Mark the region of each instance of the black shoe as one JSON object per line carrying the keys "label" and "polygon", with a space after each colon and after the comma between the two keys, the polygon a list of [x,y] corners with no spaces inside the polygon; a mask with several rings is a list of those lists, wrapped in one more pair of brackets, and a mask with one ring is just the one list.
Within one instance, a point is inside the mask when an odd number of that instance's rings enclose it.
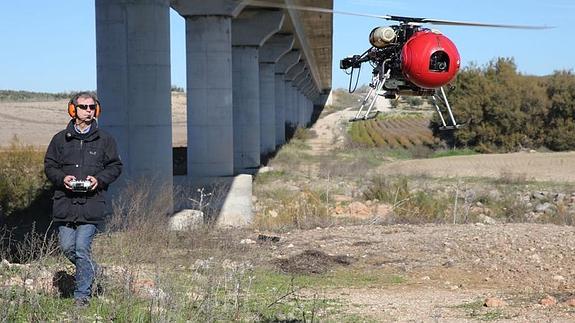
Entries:
{"label": "black shoe", "polygon": [[95,282],[92,284],[91,291],[91,296],[94,297],[99,297],[103,295],[105,290],[104,285],[99,282]]}
{"label": "black shoe", "polygon": [[85,308],[89,306],[89,300],[86,298],[79,298],[74,300],[74,305],[75,303],[76,308]]}

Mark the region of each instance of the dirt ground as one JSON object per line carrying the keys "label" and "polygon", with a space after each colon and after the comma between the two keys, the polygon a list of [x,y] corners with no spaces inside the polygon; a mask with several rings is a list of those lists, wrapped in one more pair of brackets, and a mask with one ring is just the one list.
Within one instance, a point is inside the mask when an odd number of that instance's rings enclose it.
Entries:
{"label": "dirt ground", "polygon": [[[490,320],[535,322],[540,321],[575,321],[575,308],[564,303],[575,296],[575,231],[573,227],[530,224],[501,224],[497,225],[469,224],[465,225],[399,225],[383,226],[365,225],[294,231],[281,235],[280,241],[271,248],[273,258],[280,259],[278,267],[293,273],[317,274],[318,268],[332,271],[340,268],[357,271],[357,279],[362,280],[361,275],[381,275],[393,278],[388,284],[379,279],[356,288],[328,288],[307,292],[345,304],[344,311],[381,321],[461,321]],[[494,297],[506,303],[499,307],[484,307],[484,300]],[[556,299],[557,305],[545,306],[539,302],[548,295]]]}
{"label": "dirt ground", "polygon": [[[461,225],[370,225],[342,226],[293,231],[282,235],[272,252],[277,267],[286,272],[313,274],[343,270],[357,272],[357,282],[364,279],[368,281],[353,288],[333,286],[318,290],[309,290],[308,294],[336,300],[344,305],[344,312],[377,321],[452,322],[479,321],[562,322],[575,320],[575,229],[571,226],[526,223],[492,224],[477,223]],[[426,175],[434,177],[507,177],[553,182],[575,182],[575,152],[555,153],[535,153],[523,153],[465,156],[429,159],[386,162],[375,172],[382,174]],[[312,155],[329,155],[329,150],[344,147],[342,132],[347,128],[346,121],[355,114],[350,108],[321,117],[311,130],[318,136],[307,141]],[[376,279],[370,275],[389,277],[388,282]],[[490,306],[484,306],[487,299]]]}

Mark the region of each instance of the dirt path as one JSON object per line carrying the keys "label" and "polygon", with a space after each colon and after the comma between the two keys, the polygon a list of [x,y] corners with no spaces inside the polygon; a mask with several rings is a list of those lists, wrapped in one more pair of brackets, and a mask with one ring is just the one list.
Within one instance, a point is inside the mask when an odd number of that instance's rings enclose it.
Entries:
{"label": "dirt path", "polygon": [[326,153],[337,147],[341,147],[344,142],[344,138],[342,134],[345,130],[347,121],[355,115],[356,111],[351,111],[355,108],[347,108],[347,109],[335,112],[323,117],[320,117],[310,130],[314,132],[317,136],[306,141],[306,143],[310,146],[312,155],[321,155]]}
{"label": "dirt path", "polygon": [[[305,142],[310,146],[312,155],[322,155],[334,149],[343,147],[344,141],[344,137],[343,135],[347,128],[350,119],[354,118],[360,105],[356,106],[348,107],[348,108],[334,112],[325,116],[321,116],[311,128],[310,130],[316,133],[317,136]],[[381,112],[385,112],[390,110],[389,100],[379,98],[374,108]]]}

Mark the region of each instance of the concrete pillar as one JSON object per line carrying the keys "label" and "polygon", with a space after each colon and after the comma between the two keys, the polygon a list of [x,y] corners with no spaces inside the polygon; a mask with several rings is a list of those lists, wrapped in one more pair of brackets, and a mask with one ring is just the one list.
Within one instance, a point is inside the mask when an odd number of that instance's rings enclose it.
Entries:
{"label": "concrete pillar", "polygon": [[262,157],[274,151],[275,149],[275,139],[276,137],[275,130],[275,68],[274,63],[259,63],[260,81],[259,80],[260,100],[260,154]]}
{"label": "concrete pillar", "polygon": [[301,59],[299,62],[286,71],[285,78],[288,81],[290,81],[290,90],[288,91],[291,98],[288,99],[290,104],[286,105],[286,123],[291,124],[295,127],[297,127],[298,123],[297,113],[298,109],[297,90],[295,87],[294,81],[304,70],[305,66],[305,62]]}
{"label": "concrete pillar", "polygon": [[122,0],[95,0],[96,22],[97,68],[97,90],[103,109],[99,125],[115,137],[124,165],[122,181],[146,178],[152,180],[155,186],[163,189],[167,186],[171,197],[173,180],[172,161],[172,150],[170,52],[169,0],[144,0],[140,1]]}
{"label": "concrete pillar", "polygon": [[171,6],[186,19],[187,98],[187,173],[190,178],[216,177],[233,175],[233,127],[231,21],[245,6],[241,0],[215,0],[211,1],[191,0],[171,0]]}
{"label": "concrete pillar", "polygon": [[293,112],[294,114],[294,94],[293,81],[290,79],[286,78],[285,85],[286,83],[286,88],[285,93],[286,97],[285,106],[285,124],[293,127],[294,126]]}
{"label": "concrete pillar", "polygon": [[283,79],[276,83],[277,77],[275,73],[276,62],[293,47],[294,39],[293,35],[280,34],[276,34],[269,39],[259,50],[260,88],[260,155],[264,156],[274,151],[276,146],[276,140],[277,136],[276,131],[276,92],[283,96],[283,87],[278,89],[280,84],[283,86]]}
{"label": "concrete pillar", "polygon": [[233,47],[232,51],[233,61],[233,78],[234,82],[233,101],[234,113],[233,132],[234,154],[234,173],[251,173],[250,169],[256,169],[260,163],[260,131],[259,100],[259,72],[257,48],[253,47],[241,46],[243,47]]}
{"label": "concrete pillar", "polygon": [[285,89],[286,85],[284,81],[283,74],[276,73],[275,76],[275,133],[276,135],[275,140],[275,144],[276,148],[284,144],[285,142],[285,96]]}
{"label": "concrete pillar", "polygon": [[192,16],[186,18],[187,70],[187,168],[189,177],[209,177],[228,176],[233,174],[233,125],[231,51],[231,16]]}
{"label": "concrete pillar", "polygon": [[302,91],[302,85],[305,80],[309,77],[309,73],[305,67],[304,70],[296,76],[292,83],[292,84],[296,89],[298,99],[295,108],[294,113],[295,111],[295,117],[296,121],[299,126],[303,127],[306,125],[303,121],[303,101],[301,97],[303,96]]}
{"label": "concrete pillar", "polygon": [[[279,31],[282,25],[284,17],[283,13],[279,11],[259,11],[255,12],[249,12],[232,21],[232,50],[233,108],[234,156],[234,173],[254,173],[260,165],[260,153],[261,149],[260,138],[260,92],[259,47],[275,33]],[[269,82],[273,80],[271,67],[268,71]]]}
{"label": "concrete pillar", "polygon": [[276,147],[284,144],[286,140],[285,133],[287,118],[288,97],[289,87],[291,87],[291,80],[289,85],[285,79],[285,72],[288,70],[299,61],[301,55],[298,50],[292,50],[281,57],[277,62],[275,67],[276,79],[276,96],[275,100],[276,120]]}
{"label": "concrete pillar", "polygon": [[309,100],[311,86],[312,88],[313,81],[310,74],[310,76],[301,84],[302,92],[302,93],[304,97],[304,122],[308,127],[310,124],[312,113],[312,108],[310,108],[310,98]]}

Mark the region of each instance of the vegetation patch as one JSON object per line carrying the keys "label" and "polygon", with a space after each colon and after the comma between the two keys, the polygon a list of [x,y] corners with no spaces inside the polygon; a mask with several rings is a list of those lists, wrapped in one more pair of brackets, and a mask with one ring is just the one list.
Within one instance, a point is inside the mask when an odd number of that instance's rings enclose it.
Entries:
{"label": "vegetation patch", "polygon": [[415,190],[410,187],[408,179],[405,177],[390,179],[382,177],[375,177],[364,192],[364,198],[367,200],[376,200],[390,204],[393,208],[393,216],[387,221],[393,221],[393,223],[442,223],[446,222],[450,203],[448,198],[436,196],[433,193],[421,190]]}
{"label": "vegetation patch", "polygon": [[484,300],[475,300],[477,301],[468,302],[458,305],[454,306],[454,308],[461,310],[465,312],[466,317],[476,320],[485,321],[490,321],[506,319],[511,319],[512,317],[504,312],[500,309],[489,309],[484,306]]}
{"label": "vegetation patch", "polygon": [[468,147],[481,152],[507,152],[525,149],[536,149],[543,146],[556,151],[570,150],[575,149],[575,121],[573,117],[575,110],[575,76],[572,71],[558,71],[548,77],[539,77],[524,75],[518,72],[514,60],[507,58],[499,58],[482,67],[470,66],[459,73],[448,95],[456,120],[466,125],[456,131],[439,131],[440,121],[436,114],[431,122],[435,136],[448,142],[449,146]]}
{"label": "vegetation patch", "polygon": [[334,220],[328,213],[329,207],[325,198],[319,193],[309,190],[304,190],[300,192],[292,192],[283,190],[279,192],[281,194],[272,194],[267,196],[273,196],[272,202],[264,207],[254,221],[254,226],[264,230],[269,230],[284,231],[295,228],[300,229],[305,229],[314,228],[318,226],[324,227]]}
{"label": "vegetation patch", "polygon": [[11,145],[9,149],[4,151],[0,151],[0,215],[2,210],[6,216],[10,216],[14,211],[24,209],[30,206],[49,186],[43,170],[43,164],[44,152],[38,151],[35,147],[23,145],[16,139]]}
{"label": "vegetation patch", "polygon": [[11,102],[18,102],[27,101],[31,102],[46,101],[52,101],[68,99],[76,92],[72,92],[50,93],[41,92],[21,91],[7,90],[0,90],[0,101]]}

